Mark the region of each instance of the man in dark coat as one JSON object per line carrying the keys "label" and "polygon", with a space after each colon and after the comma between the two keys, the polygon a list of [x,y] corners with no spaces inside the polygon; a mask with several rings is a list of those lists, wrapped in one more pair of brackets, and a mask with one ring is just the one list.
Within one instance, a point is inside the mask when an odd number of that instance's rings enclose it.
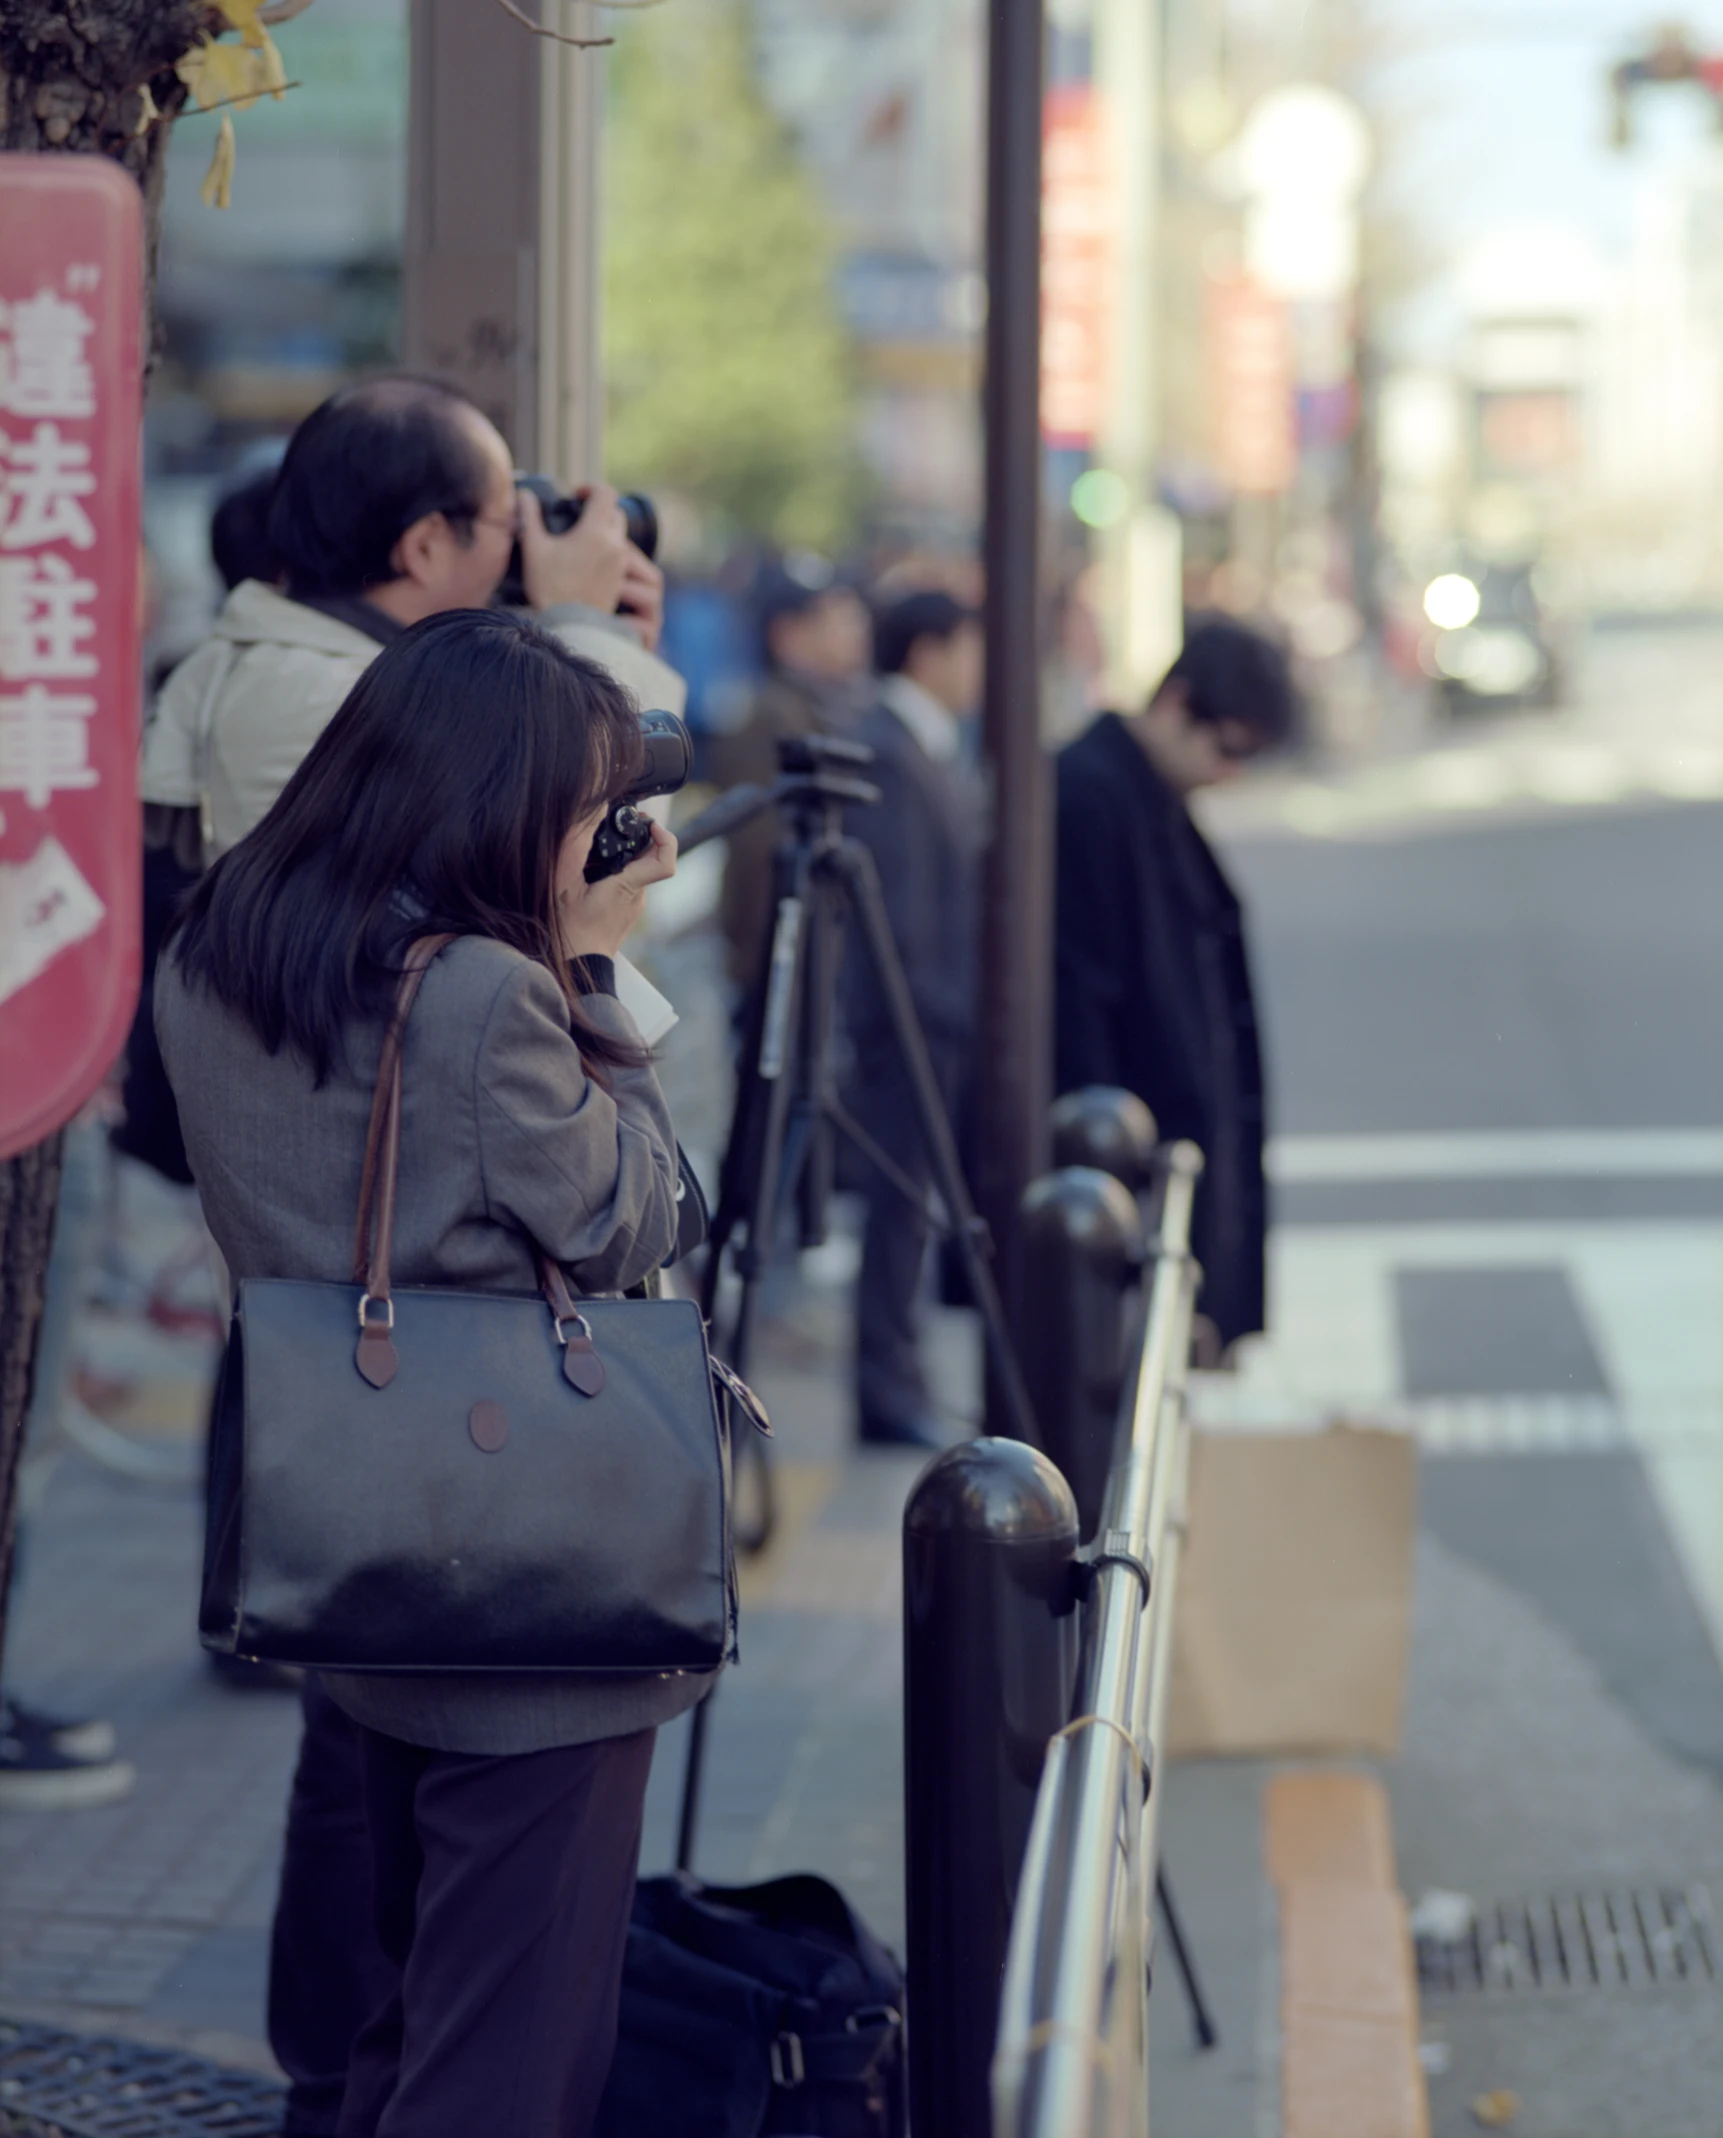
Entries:
{"label": "man in dark coat", "polygon": [[[880,804],[851,811],[848,828],[874,853],[892,931],[949,1114],[961,1111],[974,1032],[982,823],[979,784],[962,732],[977,705],[981,678],[981,631],[975,614],[944,590],[905,593],[879,616],[874,636],[879,700],[853,732],[876,753],[864,776],[881,789]],[[917,1339],[917,1303],[928,1230],[899,1188],[868,1167],[867,1214],[857,1298],[856,1395],[859,1435],[866,1442],[938,1446],[946,1439],[932,1413]],[[844,1017],[856,1057],[851,1102],[857,1121],[925,1194],[930,1174],[910,1092],[874,968],[853,928],[844,971]]]}
{"label": "man in dark coat", "polygon": [[1285,658],[1268,640],[1229,618],[1204,617],[1188,624],[1184,648],[1144,710],[1131,716],[1104,713],[1057,758],[1056,1077],[1060,1093],[1094,1084],[1127,1087],[1149,1104],[1163,1139],[1190,1138],[1206,1156],[1194,1214],[1194,1249],[1205,1274],[1199,1306],[1221,1348],[1263,1328],[1266,1220],[1263,1074],[1240,900],[1186,808],[1190,793],[1233,776],[1244,760],[1289,734],[1296,701]]}

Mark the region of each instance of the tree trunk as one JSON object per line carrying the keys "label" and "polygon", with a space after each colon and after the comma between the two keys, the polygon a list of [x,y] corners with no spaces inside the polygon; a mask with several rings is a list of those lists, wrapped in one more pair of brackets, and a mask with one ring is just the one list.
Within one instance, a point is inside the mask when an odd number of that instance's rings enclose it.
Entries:
{"label": "tree trunk", "polygon": [[62,1136],[59,1132],[0,1166],[0,1650],[3,1654],[15,1524],[16,1486],[32,1383],[35,1342],[43,1301],[43,1280],[50,1248],[59,1186]]}
{"label": "tree trunk", "polygon": [[[104,154],[134,175],[145,197],[145,349],[156,350],[153,299],[168,134],[187,93],[174,70],[175,62],[205,36],[226,26],[211,0],[5,0],[0,19],[0,150]],[[46,1264],[58,1193],[61,1140],[57,1134],[0,1165],[0,1649],[3,1653],[17,1481]]]}
{"label": "tree trunk", "polygon": [[[205,35],[218,33],[226,24],[211,0],[6,0],[0,27],[0,149],[102,154],[117,162],[137,180],[145,200],[145,307],[151,330],[144,339],[152,368],[158,352],[153,303],[166,151],[174,117],[186,102],[187,91],[174,71],[175,63]],[[158,115],[146,122],[146,89]]]}

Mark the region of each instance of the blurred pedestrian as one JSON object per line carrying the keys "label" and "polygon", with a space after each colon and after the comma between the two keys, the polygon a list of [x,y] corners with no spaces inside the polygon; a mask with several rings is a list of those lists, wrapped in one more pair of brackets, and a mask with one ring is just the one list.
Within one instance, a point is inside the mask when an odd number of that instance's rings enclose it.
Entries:
{"label": "blurred pedestrian", "polygon": [[[144,809],[142,984],[124,1059],[121,1118],[112,1131],[113,1146],[181,1186],[192,1182],[174,1102],[156,1041],[152,1006],[154,974],[160,947],[179,901],[195,883],[202,869],[202,826],[193,810],[146,803]],[[278,470],[274,463],[244,475],[220,495],[210,524],[210,555],[229,595],[247,579],[274,586],[281,570],[266,528]]]}
{"label": "blurred pedestrian", "polygon": [[[410,627],[367,669],[258,830],[214,866],[170,937],[158,986],[158,1022],[209,1224],[235,1279],[326,1279],[349,1266],[352,1217],[383,1035],[408,945],[429,933],[456,936],[431,963],[408,1028],[393,1266],[401,1284],[533,1291],[535,1246],[562,1264],[575,1291],[621,1291],[657,1269],[677,1243],[678,1152],[646,1046],[611,989],[613,961],[651,883],[674,873],[675,840],[655,826],[647,854],[596,884],[583,874],[595,828],[640,761],[637,709],[611,677],[515,616],[467,610]],[[556,1673],[327,1675],[322,1689],[356,1734],[386,1990],[353,2046],[337,2128],[341,2138],[584,2137],[602,2090],[615,2038],[622,1963],[654,1732],[707,1689],[699,1676]]]}
{"label": "blurred pedestrian", "polygon": [[1297,701],[1285,656],[1268,639],[1232,619],[1207,615],[1188,622],[1183,650],[1141,712],[1104,713],[1057,757],[1056,1080],[1060,1093],[1090,1085],[1124,1086],[1148,1103],[1163,1139],[1191,1138],[1206,1160],[1195,1208],[1192,1245],[1204,1272],[1200,1306],[1210,1356],[1264,1327],[1266,1201],[1263,1170],[1264,1080],[1241,902],[1187,807],[1194,791],[1235,777],[1246,761],[1290,735]]}
{"label": "blurred pedestrian", "polygon": [[[105,1090],[69,1124],[64,1134],[60,1186],[33,1363],[31,1400],[25,1427],[25,1475],[10,1577],[15,1590],[21,1573],[31,1500],[30,1477],[39,1465],[52,1464],[64,1406],[75,1402],[76,1318],[84,1305],[106,1218],[108,1171],[105,1114],[112,1096]],[[125,1797],[136,1779],[132,1765],[118,1756],[115,1729],[106,1719],[67,1716],[38,1709],[7,1692],[0,1695],[0,1809],[59,1810],[97,1807]]]}
{"label": "blurred pedestrian", "polygon": [[[520,541],[525,591],[537,620],[565,644],[606,668],[645,705],[681,711],[682,681],[655,653],[662,613],[662,575],[630,542],[615,491],[594,485],[574,526],[556,537],[546,532],[536,498],[515,490],[512,454],[494,426],[459,392],[419,378],[383,377],[341,391],[315,409],[290,440],[271,500],[268,535],[279,586],[248,579],[231,593],[210,638],[181,665],[164,689],[145,741],[143,798],[177,820],[177,835],[201,865],[229,851],[258,825],[368,666],[414,622],[454,609],[488,606]],[[334,2138],[351,2049],[388,1973],[374,1928],[357,1728],[312,1673],[303,1689],[304,1733],[290,1801],[270,1965],[269,2037],[290,2085],[282,2138]]]}
{"label": "blurred pedestrian", "polygon": [[[864,776],[882,791],[879,805],[849,811],[846,826],[875,856],[887,914],[947,1111],[955,1118],[964,1110],[974,1034],[982,819],[979,782],[963,729],[977,709],[982,675],[982,634],[976,613],[943,589],[902,593],[878,618],[875,630],[877,701],[854,732],[875,754]],[[866,1216],[856,1309],[855,1393],[858,1435],[863,1442],[939,1446],[949,1437],[934,1412],[920,1352],[917,1311],[929,1228],[898,1186],[869,1166]],[[931,1171],[882,988],[856,931],[852,930],[844,971],[844,1015],[855,1056],[851,1109],[859,1123],[926,1198]]]}
{"label": "blurred pedestrian", "polygon": [[[766,569],[755,595],[764,673],[747,720],[733,734],[714,738],[710,759],[712,776],[724,787],[750,781],[769,786],[778,773],[777,743],[789,736],[847,731],[866,707],[869,624],[865,604],[824,559],[808,556]],[[770,811],[729,837],[720,907],[729,974],[745,1003],[763,974],[770,918],[772,857],[781,829]]]}

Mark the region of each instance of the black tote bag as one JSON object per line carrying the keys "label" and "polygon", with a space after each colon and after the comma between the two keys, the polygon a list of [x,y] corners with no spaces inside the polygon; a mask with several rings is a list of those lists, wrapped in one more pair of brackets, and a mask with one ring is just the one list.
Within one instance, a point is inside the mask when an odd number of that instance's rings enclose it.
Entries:
{"label": "black tote bag", "polygon": [[735,1594],[729,1502],[729,1408],[734,1396],[764,1430],[763,1412],[730,1370],[710,1358],[699,1308],[681,1299],[570,1299],[560,1268],[540,1254],[542,1298],[437,1288],[391,1290],[389,1264],[399,1159],[402,1034],[419,982],[447,936],[414,944],[380,1062],[361,1191],[353,1283],[250,1279],[240,1284],[216,1406],[200,1632],[206,1648],[336,1671],[715,1671],[734,1650]]}

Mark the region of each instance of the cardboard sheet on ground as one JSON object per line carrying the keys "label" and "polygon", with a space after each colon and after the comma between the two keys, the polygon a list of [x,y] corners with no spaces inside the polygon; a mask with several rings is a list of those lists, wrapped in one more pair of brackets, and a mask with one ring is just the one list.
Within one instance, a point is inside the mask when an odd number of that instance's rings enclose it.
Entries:
{"label": "cardboard sheet on ground", "polygon": [[1196,1430],[1192,1438],[1188,1531],[1178,1584],[1168,1750],[1173,1756],[1353,1751],[1392,1754],[1399,1746],[1409,1628],[1418,1452],[1410,1434],[1348,1423],[1309,1431]]}

